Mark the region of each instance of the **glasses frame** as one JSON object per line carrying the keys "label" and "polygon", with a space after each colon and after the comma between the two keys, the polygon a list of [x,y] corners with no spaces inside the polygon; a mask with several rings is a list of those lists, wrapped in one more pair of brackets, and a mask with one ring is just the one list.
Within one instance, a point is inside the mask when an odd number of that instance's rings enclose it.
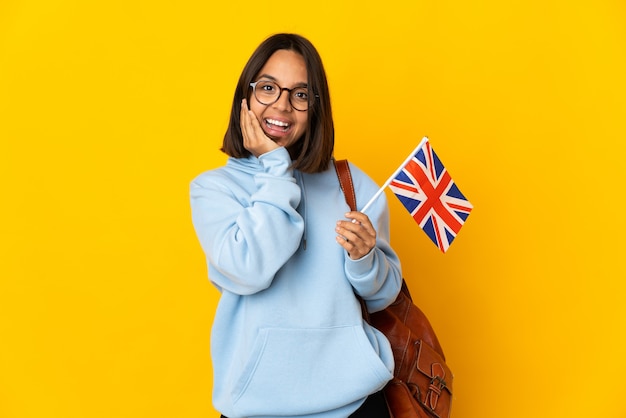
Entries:
{"label": "glasses frame", "polygon": [[[253,94],[256,100],[260,103],[266,106],[272,105],[277,102],[281,98],[284,91],[288,91],[288,99],[291,106],[294,110],[303,112],[308,110],[312,106],[313,106],[317,98],[320,96],[316,94],[311,95],[311,98],[308,100],[306,109],[300,109],[296,108],[292,102],[292,96],[291,92],[298,89],[303,87],[297,87],[291,88],[282,87],[275,82],[271,80],[259,80],[255,82],[250,82],[250,86],[253,90]],[[269,82],[274,84],[278,87],[279,93],[275,100],[269,103],[265,103],[259,100],[256,94],[256,85],[261,82]]]}

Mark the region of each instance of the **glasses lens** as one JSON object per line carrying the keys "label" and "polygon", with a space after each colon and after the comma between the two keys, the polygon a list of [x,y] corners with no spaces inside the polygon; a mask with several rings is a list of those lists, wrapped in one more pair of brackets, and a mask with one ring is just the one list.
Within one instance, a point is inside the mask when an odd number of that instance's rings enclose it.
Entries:
{"label": "glasses lens", "polygon": [[291,104],[295,109],[303,111],[308,109],[309,103],[309,96],[307,88],[302,87],[295,89],[290,92],[290,98]]}
{"label": "glasses lens", "polygon": [[256,99],[261,103],[267,105],[274,103],[279,97],[281,91],[278,85],[270,81],[263,81],[263,80],[256,83],[254,90]]}

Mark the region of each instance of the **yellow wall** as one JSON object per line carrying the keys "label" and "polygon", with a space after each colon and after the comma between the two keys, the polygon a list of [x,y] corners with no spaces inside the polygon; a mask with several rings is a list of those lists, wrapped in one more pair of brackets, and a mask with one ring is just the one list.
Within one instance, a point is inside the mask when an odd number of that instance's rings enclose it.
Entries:
{"label": "yellow wall", "polygon": [[218,416],[210,405],[211,367],[208,355],[209,331],[217,294],[207,282],[204,260],[190,223],[187,185],[194,175],[223,163],[224,157],[218,152],[236,79],[253,48],[273,31],[297,31],[316,43],[327,65],[336,120],[338,158],[349,157],[381,184],[424,134],[430,136],[432,144],[475,209],[448,254],[441,254],[390,193],[394,240],[416,300],[432,319],[455,375],[455,418],[579,417],[626,417],[623,393],[626,370],[626,322],[623,207],[626,100],[626,7],[623,1],[437,1],[373,2],[367,1],[269,2],[151,1],[3,0],[0,6],[0,408],[1,418],[137,418]]}

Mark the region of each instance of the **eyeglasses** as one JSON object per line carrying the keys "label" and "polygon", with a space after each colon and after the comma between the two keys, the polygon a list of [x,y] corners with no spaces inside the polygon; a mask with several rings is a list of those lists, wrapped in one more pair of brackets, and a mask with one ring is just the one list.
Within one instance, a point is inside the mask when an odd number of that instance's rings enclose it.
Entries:
{"label": "eyeglasses", "polygon": [[290,103],[293,108],[298,111],[305,111],[314,104],[317,95],[310,95],[307,87],[296,87],[291,89],[283,87],[281,87],[273,81],[265,80],[258,80],[260,81],[250,83],[250,85],[253,89],[253,93],[257,101],[264,105],[270,105],[278,101],[281,96],[283,91],[287,91]]}

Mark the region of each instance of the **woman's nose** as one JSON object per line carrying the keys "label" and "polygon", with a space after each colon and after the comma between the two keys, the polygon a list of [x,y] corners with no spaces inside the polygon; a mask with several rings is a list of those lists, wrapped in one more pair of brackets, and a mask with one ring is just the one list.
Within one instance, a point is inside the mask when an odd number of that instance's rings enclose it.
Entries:
{"label": "woman's nose", "polygon": [[292,110],[292,106],[290,100],[290,92],[285,89],[283,89],[280,93],[280,94],[277,100],[274,104],[275,107],[281,110],[287,111],[291,111]]}

